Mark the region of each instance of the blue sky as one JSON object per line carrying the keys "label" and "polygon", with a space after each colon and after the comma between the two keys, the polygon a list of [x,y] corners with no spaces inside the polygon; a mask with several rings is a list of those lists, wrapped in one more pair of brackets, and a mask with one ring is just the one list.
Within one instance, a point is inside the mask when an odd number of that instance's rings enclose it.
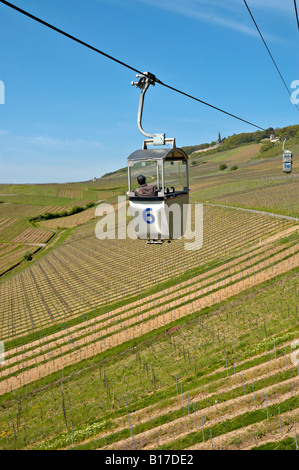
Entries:
{"label": "blue sky", "polygon": [[[0,183],[34,183],[84,181],[125,166],[127,156],[142,145],[143,137],[138,131],[136,121],[140,91],[130,85],[135,76],[133,72],[49,30],[0,3],[0,79],[5,85],[5,104],[0,104]],[[53,0],[45,2],[38,0],[10,0],[15,4],[140,70],[152,72],[162,81],[263,127],[280,127],[298,123],[298,111],[291,102],[258,34],[242,0],[98,0]],[[147,132],[165,132],[167,137],[175,137],[178,146],[194,145],[215,140],[220,132],[222,136],[256,130],[252,127],[188,99],[157,84],[146,93],[143,126]],[[249,5],[275,59],[289,87],[294,80],[299,80],[298,60],[299,40],[293,0],[248,0]]]}

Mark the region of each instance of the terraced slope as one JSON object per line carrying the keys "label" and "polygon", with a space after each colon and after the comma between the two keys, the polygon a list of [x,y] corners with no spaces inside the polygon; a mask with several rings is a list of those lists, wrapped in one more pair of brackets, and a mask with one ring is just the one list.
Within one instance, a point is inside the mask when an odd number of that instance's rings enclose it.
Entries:
{"label": "terraced slope", "polygon": [[[156,293],[143,296],[140,300],[129,301],[121,306],[106,308],[94,313],[84,322],[84,316],[78,316],[78,302],[72,304],[59,289],[66,286],[66,277],[56,269],[52,258],[56,259],[57,254],[50,254],[35,266],[44,277],[46,289],[39,287],[41,303],[38,308],[43,305],[46,309],[45,324],[40,315],[38,323],[33,308],[37,304],[31,300],[28,279],[24,273],[18,277],[24,296],[25,304],[21,308],[22,297],[18,294],[18,309],[27,309],[28,317],[22,316],[13,320],[13,334],[9,323],[2,325],[2,337],[13,342],[18,336],[18,330],[22,330],[22,347],[7,349],[5,366],[2,370],[0,389],[3,393],[61,369],[80,360],[119,345],[131,338],[141,336],[162,326],[166,328],[169,323],[227,299],[249,288],[297,267],[299,263],[299,244],[295,237],[292,244],[283,243],[275,245],[275,241],[288,235],[297,234],[299,227],[295,225],[249,248],[226,262],[219,263],[216,267],[209,266],[201,274],[193,276]],[[64,325],[57,319],[59,331],[37,340],[25,343],[24,333],[28,327],[28,334],[37,328],[44,328],[56,319],[51,308],[54,303],[54,295],[63,309]],[[34,282],[34,286],[38,288],[38,276],[31,267],[29,277]],[[64,292],[75,292],[77,299],[79,286],[73,291],[70,282]],[[87,298],[86,294],[81,300],[85,303]],[[50,295],[49,286],[52,290],[52,302]],[[57,274],[57,283],[53,275]],[[11,296],[6,299],[11,301]]]}
{"label": "terraced slope", "polygon": [[27,251],[34,253],[45,245],[53,236],[53,231],[41,229],[31,226],[28,221],[29,216],[36,216],[52,210],[58,211],[62,210],[62,207],[46,206],[41,207],[37,206],[6,203],[7,204],[0,204],[0,276],[17,265],[22,261],[24,253]]}
{"label": "terraced slope", "polygon": [[[1,336],[6,341],[22,336],[32,332],[77,318],[82,322],[82,315],[103,306],[107,312],[111,310],[110,305],[116,302],[121,306],[131,297],[137,296],[153,284],[157,290],[160,283],[167,282],[168,288],[173,283],[177,284],[176,277],[183,275],[193,277],[197,272],[208,271],[215,265],[222,264],[246,251],[250,252],[266,237],[295,225],[289,221],[279,220],[257,214],[243,213],[216,207],[206,206],[204,210],[204,236],[203,245],[200,250],[189,251],[185,250],[185,241],[181,240],[159,247],[146,245],[143,241],[123,240],[97,240],[94,233],[94,222],[86,229],[78,231],[63,245],[20,274],[0,285],[1,298],[0,302]],[[140,276],[137,267],[139,259],[149,259]]]}
{"label": "terraced slope", "polygon": [[[1,200],[0,205],[0,277],[17,266],[22,262],[25,251],[29,251],[33,254],[38,250],[42,250],[47,242],[52,238],[55,231],[75,227],[94,218],[94,209],[89,209],[69,217],[59,217],[40,223],[38,227],[30,225],[30,219],[40,215],[66,212],[76,205],[82,207],[91,202],[99,202],[110,198],[114,198],[124,192],[122,187],[110,188],[108,183],[108,189],[101,182],[97,183],[86,183],[69,183],[62,185],[53,184],[35,185],[0,185]],[[5,245],[10,245],[11,249],[7,250]]]}
{"label": "terraced slope", "polygon": [[[298,267],[288,273],[259,284],[252,289],[236,295],[230,300],[221,297],[221,289],[210,306],[204,308],[200,305],[180,318],[176,317],[168,324],[154,323],[150,331],[142,328],[142,336],[137,336],[137,328],[117,346],[102,337],[102,350],[97,354],[96,346],[91,356],[83,354],[88,345],[83,344],[81,352],[76,341],[77,330],[70,330],[66,340],[73,341],[73,356],[77,359],[70,368],[65,361],[63,370],[55,372],[59,358],[55,359],[51,352],[54,340],[48,343],[45,337],[35,344],[28,344],[11,351],[3,370],[6,375],[1,382],[2,392],[9,392],[2,387],[13,386],[11,379],[16,378],[17,389],[2,396],[0,404],[6,404],[0,416],[1,429],[0,447],[35,448],[70,448],[133,449],[132,432],[134,436],[134,446],[140,449],[177,449],[200,448],[246,448],[269,441],[295,438],[294,421],[298,420],[298,370],[294,362],[294,341],[298,335],[298,292],[297,287]],[[24,387],[28,374],[27,352],[29,347],[36,366],[40,364],[48,369],[48,377],[36,373],[35,382]],[[19,374],[9,377],[9,373],[19,360]],[[99,335],[100,330],[90,322],[89,328]],[[41,416],[46,416],[46,426],[40,426]],[[128,420],[128,412],[130,416],[131,430]],[[42,355],[44,364],[40,363]]]}

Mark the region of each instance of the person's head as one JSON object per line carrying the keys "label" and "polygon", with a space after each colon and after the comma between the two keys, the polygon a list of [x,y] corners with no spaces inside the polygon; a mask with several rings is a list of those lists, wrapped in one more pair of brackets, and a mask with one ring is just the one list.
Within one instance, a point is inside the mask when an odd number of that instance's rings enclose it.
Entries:
{"label": "person's head", "polygon": [[146,183],[146,179],[144,175],[140,175],[137,177],[137,181],[139,185],[142,185]]}

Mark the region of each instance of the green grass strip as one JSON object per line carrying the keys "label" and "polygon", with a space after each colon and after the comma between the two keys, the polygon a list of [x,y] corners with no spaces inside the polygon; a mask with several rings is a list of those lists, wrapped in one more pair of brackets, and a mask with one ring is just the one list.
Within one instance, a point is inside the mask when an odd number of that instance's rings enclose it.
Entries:
{"label": "green grass strip", "polygon": [[[188,408],[185,404],[185,406],[160,416],[154,419],[138,425],[134,427],[134,436],[183,417],[188,415]],[[216,399],[218,404],[243,396],[244,392],[243,385],[227,392],[221,392],[196,403],[196,411],[202,410],[214,404]],[[112,418],[111,414],[96,422],[91,425],[87,426],[86,431],[83,429],[76,430],[73,434],[73,442],[79,442],[92,436],[92,429],[95,434],[108,428],[113,428]],[[108,436],[103,437],[82,445],[76,446],[76,449],[80,450],[94,448],[100,448],[131,436],[129,428],[124,430],[113,433]],[[256,392],[274,384],[279,384],[297,375],[297,371],[294,367],[294,369],[283,372],[271,377],[255,382],[255,390]],[[67,446],[69,438],[68,434],[64,434],[46,443],[41,445],[41,448],[54,449],[61,447]],[[252,391],[251,384],[246,386],[246,395],[248,396]],[[122,415],[126,415],[126,410],[122,409]],[[144,403],[139,409],[141,409],[148,405]],[[207,378],[207,383],[211,382]],[[131,413],[133,411],[130,407]]]}
{"label": "green grass strip", "polygon": [[280,450],[278,451],[285,450],[298,450],[298,447],[296,447],[296,442],[295,438],[290,437],[285,439],[278,442],[269,442],[265,444],[251,448],[250,450]]}
{"label": "green grass strip", "polygon": [[[212,434],[213,439],[218,436],[223,435],[241,428],[243,428],[267,419],[266,409],[259,410],[256,410],[252,412],[247,412],[232,419],[229,419],[210,428],[205,428],[204,431],[205,442],[211,439],[211,430]],[[169,444],[161,446],[156,450],[183,450],[196,444],[203,442],[203,431],[201,429],[188,434],[184,438],[178,439],[173,441]],[[268,407],[269,418],[278,416],[279,412],[278,406],[280,406],[280,413],[287,412],[299,408],[299,397],[297,396],[286,400],[279,405],[275,404]]]}

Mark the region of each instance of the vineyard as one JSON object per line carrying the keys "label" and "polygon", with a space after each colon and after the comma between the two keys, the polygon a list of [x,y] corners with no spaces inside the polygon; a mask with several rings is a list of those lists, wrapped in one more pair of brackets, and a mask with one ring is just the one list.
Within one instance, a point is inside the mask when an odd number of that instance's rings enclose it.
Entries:
{"label": "vineyard", "polygon": [[62,207],[57,207],[49,206],[43,207],[22,205],[9,203],[4,204],[0,204],[0,276],[22,262],[24,253],[27,251],[34,253],[44,246],[54,236],[53,231],[49,231],[38,228],[30,227],[27,220],[29,215],[33,214],[35,216],[45,213],[50,210],[62,211]]}
{"label": "vineyard", "polygon": [[95,209],[87,209],[79,213],[66,217],[61,217],[41,222],[38,227],[30,223],[30,219],[47,214],[63,214],[76,206],[84,207],[90,203],[98,203],[115,199],[116,195],[124,194],[123,187],[111,188],[108,183],[108,188],[99,182],[95,188],[93,182],[79,184],[73,183],[68,183],[62,186],[57,184],[35,185],[0,185],[1,202],[0,207],[0,277],[23,262],[23,254],[29,251],[33,254],[42,250],[61,228],[65,230],[75,227],[95,218]]}
{"label": "vineyard", "polygon": [[[96,181],[63,185],[1,186],[0,223],[0,268],[5,270],[5,260],[18,260],[25,248],[33,253],[33,260],[0,282],[0,337],[5,345],[5,360],[0,368],[0,449],[196,450],[245,449],[259,448],[298,449],[299,410],[298,389],[299,368],[296,352],[299,322],[298,284],[299,260],[299,239],[297,166],[291,179],[281,174],[281,161],[275,158],[266,161],[253,159],[260,150],[260,145],[254,144],[211,156],[208,164],[201,164],[209,156],[195,155],[196,166],[191,167],[191,203],[203,203],[203,242],[191,238],[193,226],[187,238],[159,246],[147,244],[140,240],[96,239],[95,230],[97,222],[95,206],[76,214],[39,222],[30,227],[28,219],[46,213],[61,212],[70,207],[89,202],[107,201],[114,205],[116,196],[124,194],[126,175],[121,171]],[[219,172],[219,164],[224,161],[240,166],[237,171]]]}
{"label": "vineyard", "polygon": [[[245,448],[270,440],[278,443],[287,437],[295,443],[294,423],[298,416],[298,370],[291,360],[292,342],[298,334],[297,285],[298,270],[296,266],[284,275],[280,262],[272,274],[281,276],[272,281],[269,270],[262,273],[263,282],[249,293],[243,292],[239,281],[234,284],[234,300],[226,301],[231,295],[222,279],[216,292],[207,288],[198,300],[187,301],[186,295],[179,300],[175,289],[170,288],[134,302],[135,312],[130,304],[90,319],[48,336],[40,335],[40,339],[22,344],[10,350],[2,375],[2,392],[9,410],[2,412],[3,425],[2,442],[5,447],[54,448],[167,449],[210,448]],[[41,415],[46,417],[46,426],[40,426]],[[261,280],[253,275],[251,279],[253,285]],[[133,442],[128,421],[128,412],[134,437]],[[191,292],[187,279],[182,285]],[[176,299],[174,306],[166,296]],[[286,268],[291,268],[292,262],[288,259]],[[11,424],[7,414],[14,417]],[[147,306],[140,308],[147,299]],[[28,352],[32,359],[27,361]]]}
{"label": "vineyard", "polygon": [[58,219],[53,219],[41,222],[40,226],[44,228],[56,229],[63,228],[71,228],[85,223],[95,218],[95,209],[92,207],[81,212],[67,217],[63,217]]}

